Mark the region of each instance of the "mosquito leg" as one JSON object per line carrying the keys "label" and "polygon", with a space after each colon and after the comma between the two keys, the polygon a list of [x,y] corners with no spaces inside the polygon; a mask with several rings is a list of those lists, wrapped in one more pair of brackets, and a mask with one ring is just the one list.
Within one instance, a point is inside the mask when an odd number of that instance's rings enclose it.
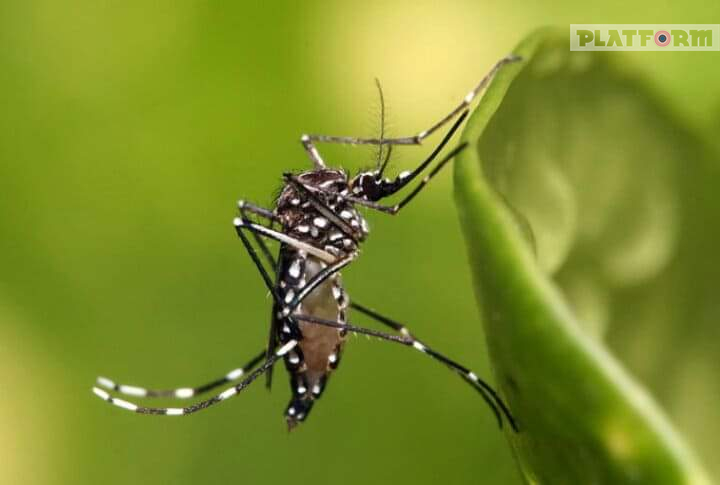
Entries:
{"label": "mosquito leg", "polygon": [[320,169],[327,168],[319,152],[315,146],[313,141],[317,141],[314,136],[310,135],[301,135],[301,142],[304,148],[312,162],[315,169]]}
{"label": "mosquito leg", "polygon": [[368,335],[379,338],[383,340],[395,342],[415,349],[444,364],[459,375],[479,392],[489,406],[495,413],[501,427],[502,421],[501,413],[505,416],[514,431],[518,431],[515,421],[506,405],[492,387],[467,368],[443,355],[417,340],[409,336],[397,336],[336,321],[323,319],[309,315],[294,315],[295,319],[329,327],[343,329],[350,332]]}
{"label": "mosquito leg", "polygon": [[[259,271],[268,290],[272,294],[276,307],[282,309],[278,317],[284,320],[283,331],[294,338],[302,338],[298,323],[291,313],[315,288],[353,261],[358,254],[353,253],[346,257],[339,260],[314,275],[296,295],[292,295],[291,300],[287,300],[288,293],[285,301],[281,300],[277,290],[273,284],[268,273],[262,264],[255,250],[241,228],[247,228],[252,231],[256,230],[253,226],[243,225],[238,227],[236,218],[237,232],[250,256]],[[274,342],[277,329],[273,326],[270,330],[269,342]],[[268,376],[267,387],[270,387],[271,378]],[[268,358],[271,351],[272,346],[268,345]],[[270,371],[267,375],[272,376]],[[240,222],[247,223],[241,220]]]}
{"label": "mosquito leg", "polygon": [[248,211],[249,212],[259,216],[271,222],[280,222],[279,218],[270,210],[253,204],[244,200],[239,200],[237,204],[240,211],[244,217]]}
{"label": "mosquito leg", "polygon": [[[413,346],[417,348],[417,344],[427,349],[427,345],[411,333],[406,326],[394,320],[384,316],[371,309],[357,303],[351,301],[350,306],[354,309],[391,328],[414,341]],[[469,382],[476,388],[480,384],[469,377],[473,373],[466,369],[468,372],[458,372],[457,366],[449,365],[451,369],[455,370],[463,379]],[[514,429],[517,431],[515,427],[514,422],[509,415],[508,419]],[[488,404],[493,405],[488,400],[488,396],[481,393]],[[445,363],[445,361],[435,356],[439,360]]]}
{"label": "mosquito leg", "polygon": [[[249,221],[236,218],[234,222],[238,233],[262,276],[268,289],[272,293],[275,300],[282,309],[282,317],[288,317],[293,310],[318,286],[348,265],[358,256],[356,252],[351,253],[347,256],[339,258],[323,250],[297,240],[279,232],[271,231],[263,226],[251,223]],[[256,231],[265,236],[280,240],[310,254],[323,256],[327,262],[325,255],[332,257],[331,264],[323,269],[311,278],[297,295],[294,295],[290,301],[281,302],[268,273],[263,266],[256,252],[242,231],[243,227],[251,231]]]}
{"label": "mosquito leg", "polygon": [[266,372],[281,358],[297,345],[297,340],[291,340],[273,354],[258,368],[251,373],[242,381],[236,385],[211,398],[186,407],[173,408],[147,407],[137,405],[119,398],[112,397],[104,390],[97,387],[93,387],[93,392],[101,399],[121,408],[141,414],[148,414],[174,416],[190,414],[200,411],[230,398],[236,395],[247,387],[260,376]]}
{"label": "mosquito leg", "polygon": [[467,142],[459,145],[444,157],[429,174],[425,176],[419,184],[413,189],[411,193],[401,200],[399,203],[392,207],[391,214],[396,214],[414,198],[428,183],[440,170],[460,152],[467,147]]}
{"label": "mosquito leg", "polygon": [[[393,215],[397,214],[401,208],[411,201],[438,172],[455,156],[467,146],[467,144],[461,144],[444,157],[438,164],[421,182],[414,190],[397,204],[390,206],[351,195],[338,195],[349,202]],[[424,171],[446,145],[469,113],[465,111],[455,123],[429,156],[415,169],[411,172],[403,172],[393,181],[384,181],[385,186],[383,198],[390,196],[399,191]],[[292,183],[306,193],[315,207],[344,232],[349,235],[354,235],[354,231],[343,221],[336,216],[315,194],[319,192],[329,193],[321,188],[309,186],[303,183],[293,174],[288,173],[284,175],[286,181]],[[374,174],[380,178],[381,174]]]}
{"label": "mosquito leg", "polygon": [[[235,218],[234,223],[238,235],[261,276],[266,287],[272,296],[274,301],[274,308],[281,305],[281,301],[277,289],[249,240],[244,233],[243,228],[250,230],[260,242],[261,248],[265,247],[264,252],[270,255],[263,241],[252,227],[245,224],[252,224],[244,218]],[[268,344],[266,348],[266,357],[268,361],[272,358],[272,353],[277,343],[277,320],[273,317],[269,331]],[[301,333],[298,325],[296,321],[291,319],[287,319],[285,325],[291,335],[301,338]],[[266,387],[270,390],[272,381],[272,368],[270,368],[266,374]],[[277,266],[273,263],[273,275],[277,272]],[[271,254],[270,258],[274,261]]]}
{"label": "mosquito leg", "polygon": [[109,390],[125,395],[147,398],[164,397],[170,397],[184,399],[190,398],[204,393],[238,379],[254,368],[257,364],[261,362],[266,355],[266,351],[264,350],[254,357],[246,364],[242,367],[234,369],[222,377],[213,381],[194,387],[185,387],[173,389],[158,390],[129,385],[119,384],[105,377],[97,377],[97,385]]}
{"label": "mosquito leg", "polygon": [[[236,231],[252,260],[259,272],[264,282],[266,287],[273,297],[274,300],[279,306],[281,301],[271,278],[261,261],[256,251],[242,229],[248,227],[251,231],[260,229],[274,233],[274,232],[262,226],[254,224],[240,218],[235,218],[234,223]],[[278,233],[286,237],[283,233]]]}
{"label": "mosquito leg", "polygon": [[[236,218],[234,222],[238,235],[262,277],[267,289],[273,297],[275,310],[284,307],[283,302],[267,271],[263,265],[257,253],[244,233],[244,229],[263,236],[279,240],[300,250],[304,250],[311,254],[315,251],[327,256],[324,261],[329,260],[335,264],[316,274],[305,286],[301,292],[289,302],[293,306],[280,318],[284,321],[283,330],[287,337],[298,338],[303,338],[298,323],[290,314],[293,308],[297,307],[312,290],[351,261],[338,260],[335,256],[320,249],[289,237],[285,234],[270,230],[262,226],[251,223],[245,219]],[[269,343],[267,349],[267,358],[271,357],[272,350],[276,342],[278,330],[276,316],[274,316],[269,335]],[[272,369],[267,374],[266,387],[270,388],[272,379]],[[273,263],[273,275],[278,267]],[[261,248],[265,245],[261,239]]]}
{"label": "mosquito leg", "polygon": [[[174,389],[149,389],[131,385],[119,384],[105,377],[98,377],[97,382],[98,386],[127,395],[141,397],[173,397],[183,399],[190,398],[204,393],[238,379],[258,364],[268,353],[263,349],[263,352],[253,358],[244,366],[233,370],[229,372],[223,377],[196,387],[185,387]],[[238,204],[241,213],[251,212],[272,221],[276,218],[271,212],[241,200]],[[269,255],[267,248],[261,239],[259,241]],[[102,393],[102,389],[97,389]],[[123,402],[121,399],[117,402]]]}
{"label": "mosquito leg", "polygon": [[386,187],[383,192],[383,198],[390,196],[397,192],[403,188],[427,168],[447,144],[470,113],[466,110],[459,117],[437,146],[433,150],[429,156],[413,170],[409,172],[403,172],[392,182],[386,183]]}
{"label": "mosquito leg", "polygon": [[[339,258],[323,250],[297,240],[277,231],[271,231],[263,226],[251,223],[249,221],[236,218],[234,222],[237,232],[253,261],[261,274],[267,288],[273,296],[274,300],[282,310],[282,317],[293,320],[290,314],[315,288],[349,264],[357,257],[357,253],[353,252],[347,256]],[[302,290],[289,301],[285,302],[281,300],[267,271],[262,264],[259,257],[242,230],[258,231],[261,235],[280,240],[310,254],[331,257],[330,264],[315,275],[303,286]]]}
{"label": "mosquito leg", "polygon": [[[238,206],[242,219],[247,219],[247,213],[252,213],[270,221],[270,229],[272,229],[275,222],[279,222],[278,218],[272,211],[255,205],[243,200],[238,200]],[[255,232],[252,232],[255,241],[260,248],[263,255],[272,268],[276,268],[276,261],[265,242],[260,235]]]}
{"label": "mosquito leg", "polygon": [[251,231],[257,231],[268,237],[275,237],[264,231],[270,231],[264,226],[253,224],[246,220],[236,218],[234,222],[239,236],[262,277],[275,302],[282,312],[281,317],[289,323],[290,335],[300,337],[299,329],[294,316],[290,315],[293,309],[297,307],[315,288],[331,277],[355,259],[358,254],[354,253],[340,259],[318,248],[296,240],[276,231],[271,231],[276,236],[280,236],[288,240],[288,244],[302,244],[298,249],[304,250],[311,248],[332,257],[332,264],[319,272],[311,278],[297,295],[293,295],[292,299],[286,303],[281,299],[267,271],[262,264],[258,255],[242,229],[247,229]]}
{"label": "mosquito leg", "polygon": [[392,215],[396,214],[416,196],[417,194],[447,163],[461,151],[467,147],[467,143],[463,143],[455,148],[446,155],[438,164],[421,182],[414,190],[399,203],[395,205],[385,205],[375,202],[352,196],[340,196],[343,198],[355,204],[360,205]]}
{"label": "mosquito leg", "polygon": [[295,248],[306,252],[328,263],[333,263],[337,261],[337,257],[326,251],[291,237],[281,232],[273,230],[261,225],[253,223],[249,220],[238,217],[234,219],[233,223],[239,236],[242,232],[242,229],[246,229],[264,236],[289,245]]}
{"label": "mosquito leg", "polygon": [[500,68],[507,64],[521,60],[520,56],[508,55],[498,61],[482,79],[453,110],[430,127],[413,136],[394,138],[363,138],[344,136],[310,135],[303,135],[301,140],[317,169],[325,166],[314,145],[314,142],[346,144],[356,145],[360,144],[383,145],[419,145],[426,138],[454,118],[468,107],[477,96],[488,84]]}
{"label": "mosquito leg", "polygon": [[[282,309],[282,317],[288,320],[296,330],[295,334],[299,333],[297,323],[290,313],[308,296],[311,291],[351,262],[358,255],[354,253],[346,257],[339,259],[323,250],[296,240],[276,231],[269,231],[275,235],[264,232],[269,230],[263,226],[253,224],[246,220],[236,218],[234,222],[238,235],[261,275],[266,286],[278,307]],[[314,251],[323,253],[333,258],[332,264],[313,276],[293,299],[286,304],[281,299],[267,271],[262,264],[257,253],[244,233],[243,228],[253,231],[257,231],[268,237],[280,236],[291,242],[286,242],[292,245],[296,243],[301,245],[296,247],[301,250],[313,249]],[[310,250],[306,252],[313,254]]]}

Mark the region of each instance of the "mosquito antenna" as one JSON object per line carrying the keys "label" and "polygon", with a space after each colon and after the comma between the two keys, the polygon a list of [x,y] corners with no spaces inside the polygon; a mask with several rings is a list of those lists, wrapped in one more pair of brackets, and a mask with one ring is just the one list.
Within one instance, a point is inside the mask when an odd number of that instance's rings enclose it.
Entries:
{"label": "mosquito antenna", "polygon": [[[378,78],[375,78],[375,83],[378,91],[380,103],[380,128],[379,139],[383,141],[385,133],[385,103],[383,90],[380,82]],[[377,161],[377,165],[381,175],[387,163],[388,159],[387,155],[383,162],[383,153],[385,144],[378,144]]]}
{"label": "mosquito antenna", "polygon": [[390,159],[391,154],[392,150],[392,145],[387,145],[387,151],[385,155],[385,158],[382,163],[379,169],[379,172],[378,177],[381,177]]}

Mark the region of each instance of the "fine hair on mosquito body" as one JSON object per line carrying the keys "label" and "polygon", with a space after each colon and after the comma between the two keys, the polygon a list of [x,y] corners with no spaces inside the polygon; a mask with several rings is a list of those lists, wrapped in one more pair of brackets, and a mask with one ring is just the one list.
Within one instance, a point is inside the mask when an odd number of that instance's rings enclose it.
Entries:
{"label": "fine hair on mosquito body", "polygon": [[[175,416],[191,414],[234,397],[265,373],[269,389],[274,365],[282,360],[289,376],[291,397],[285,412],[285,418],[290,429],[307,418],[315,402],[322,396],[331,374],[339,365],[348,333],[364,334],[411,348],[445,365],[479,393],[495,415],[500,426],[506,421],[514,431],[518,430],[515,420],[506,405],[493,388],[469,369],[439,352],[414,336],[405,325],[349,298],[341,280],[341,271],[358,257],[361,245],[369,234],[368,223],[357,209],[361,207],[391,215],[398,214],[454,156],[467,147],[462,143],[440,156],[442,151],[467,117],[470,104],[487,86],[497,71],[507,64],[520,60],[518,56],[510,55],[500,59],[470,93],[448,114],[427,129],[413,136],[385,138],[383,128],[378,139],[319,135],[302,135],[301,142],[312,164],[311,170],[283,174],[283,186],[273,208],[268,210],[243,200],[238,202],[239,214],[233,222],[237,234],[252,260],[273,300],[268,344],[245,364],[208,383],[193,387],[159,390],[117,383],[105,377],[99,377],[93,391],[100,398],[116,406],[136,413]],[[378,146],[377,166],[350,177],[344,170],[327,167],[317,147],[317,143],[329,143]],[[431,154],[413,170],[403,172],[393,179],[383,177],[393,147],[401,145],[419,145],[428,137],[450,123],[450,127]],[[186,399],[223,387],[223,391],[205,400],[183,407],[147,407],[113,396],[119,394],[143,398],[163,397]],[[357,326],[347,320],[351,310],[364,315],[387,327],[390,333]],[[382,200],[397,193],[416,180],[414,187],[393,205],[382,204]],[[266,241],[278,241],[280,250],[273,255]],[[380,89],[382,118],[384,128],[384,103]]]}

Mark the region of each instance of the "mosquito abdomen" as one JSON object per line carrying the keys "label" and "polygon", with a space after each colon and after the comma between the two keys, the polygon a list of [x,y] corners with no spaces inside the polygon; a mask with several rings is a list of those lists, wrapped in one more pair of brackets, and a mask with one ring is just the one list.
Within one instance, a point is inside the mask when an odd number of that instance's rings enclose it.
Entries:
{"label": "mosquito abdomen", "polygon": [[[306,418],[315,400],[321,396],[330,373],[338,366],[345,336],[343,330],[297,321],[302,335],[297,349],[286,356],[285,362],[290,375],[290,382],[292,397],[285,413],[290,429]],[[344,323],[346,319],[346,309],[349,303],[343,288],[340,274],[335,274],[310,292],[292,312],[292,316],[305,315]],[[292,295],[303,287],[305,282],[324,269],[327,264],[312,256],[286,249],[294,254],[287,259],[286,269],[281,275],[280,286],[284,295]]]}

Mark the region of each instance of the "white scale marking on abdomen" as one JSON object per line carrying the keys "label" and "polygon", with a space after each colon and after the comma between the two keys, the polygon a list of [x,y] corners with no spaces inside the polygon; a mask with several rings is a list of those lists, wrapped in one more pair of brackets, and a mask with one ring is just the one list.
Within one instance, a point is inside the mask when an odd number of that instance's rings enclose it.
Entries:
{"label": "white scale marking on abdomen", "polygon": [[[299,324],[303,337],[299,344],[304,356],[304,360],[307,367],[307,376],[309,385],[313,385],[327,372],[328,364],[335,358],[339,346],[343,340],[338,329],[300,321]],[[297,308],[294,313],[303,314],[320,318],[345,323],[341,319],[343,313],[336,298],[337,288],[341,283],[339,274],[329,278],[312,291]],[[325,264],[310,255],[305,262],[305,278],[308,282],[316,274],[325,268]],[[332,288],[336,288],[335,293]]]}

